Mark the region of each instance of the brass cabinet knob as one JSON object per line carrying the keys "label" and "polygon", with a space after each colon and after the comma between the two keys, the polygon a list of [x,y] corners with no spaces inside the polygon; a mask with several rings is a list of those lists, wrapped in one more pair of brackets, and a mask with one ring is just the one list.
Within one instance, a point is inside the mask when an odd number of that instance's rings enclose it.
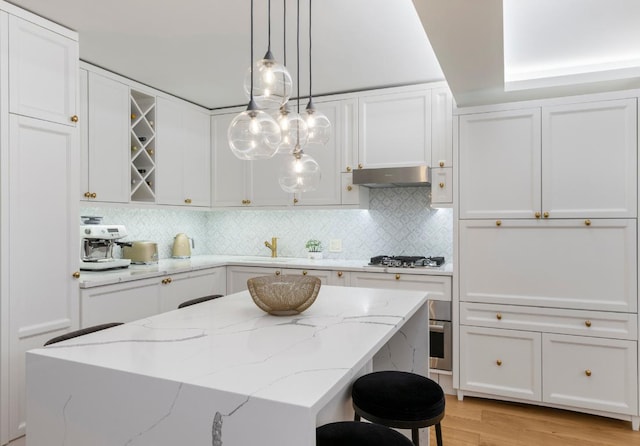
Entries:
{"label": "brass cabinet knob", "polygon": [[501,226],[502,223],[501,220],[497,220],[496,222],[496,226]]}
{"label": "brass cabinet knob", "polygon": [[496,316],[497,319],[500,320],[502,319],[502,315],[501,313],[497,313]]}
{"label": "brass cabinet knob", "polygon": [[166,284],[167,283],[166,279],[162,279],[161,282],[162,284]]}
{"label": "brass cabinet knob", "polygon": [[352,191],[353,189],[352,185],[348,185],[346,189],[348,190],[346,191]]}
{"label": "brass cabinet knob", "polygon": [[169,284],[170,283],[172,282],[172,279],[170,278],[167,279]]}
{"label": "brass cabinet knob", "polygon": [[351,172],[352,170],[353,169],[349,166],[346,167],[346,172]]}
{"label": "brass cabinet knob", "polygon": [[189,198],[188,198],[183,201],[187,204],[191,204],[192,202],[193,201]]}
{"label": "brass cabinet knob", "polygon": [[70,120],[72,121],[70,122],[77,123],[79,121],[79,117],[77,115],[73,115],[74,116],[71,116]]}
{"label": "brass cabinet knob", "polygon": [[251,200],[247,200],[247,204],[251,204]]}
{"label": "brass cabinet knob", "polygon": [[134,120],[136,119],[137,115],[135,113],[131,113],[131,119]]}
{"label": "brass cabinet knob", "polygon": [[133,152],[137,151],[138,149],[138,147],[136,146],[132,146],[131,149]]}
{"label": "brass cabinet knob", "polygon": [[444,182],[440,182],[439,185],[440,188],[444,188],[445,187],[445,183]]}
{"label": "brass cabinet knob", "polygon": [[502,364],[502,360],[498,359],[496,362],[497,366],[501,366]]}
{"label": "brass cabinet knob", "polygon": [[148,149],[147,151],[150,156],[153,156],[154,154],[154,150],[152,149]]}
{"label": "brass cabinet knob", "polygon": [[294,198],[293,201],[294,204],[296,204],[300,201],[299,200],[298,198]]}
{"label": "brass cabinet knob", "polygon": [[343,278],[343,273],[342,271],[338,271],[337,274],[337,276],[341,278],[342,276]]}
{"label": "brass cabinet knob", "polygon": [[360,162],[358,165],[359,170],[360,169],[364,168],[363,167],[363,166]]}
{"label": "brass cabinet knob", "polygon": [[77,271],[73,273],[72,276],[72,277],[76,279],[80,278],[80,273],[81,272]]}
{"label": "brass cabinet knob", "polygon": [[308,273],[306,270],[302,272],[303,273],[301,274],[306,276]]}
{"label": "brass cabinet knob", "polygon": [[276,276],[279,276],[281,273],[281,271],[277,270],[275,273]]}
{"label": "brass cabinet knob", "polygon": [[444,161],[440,161],[439,164],[440,167],[444,167],[445,163]]}
{"label": "brass cabinet knob", "polygon": [[85,198],[89,198],[91,197],[91,193],[89,192],[85,192],[84,195]]}
{"label": "brass cabinet knob", "polygon": [[590,226],[591,224],[591,220],[587,219],[586,219],[584,223],[585,223],[586,226]]}
{"label": "brass cabinet knob", "polygon": [[539,219],[541,217],[541,213],[538,211],[539,212],[535,212],[535,215],[534,213],[536,219]]}
{"label": "brass cabinet knob", "polygon": [[247,200],[243,199],[242,202],[242,204],[247,204]]}
{"label": "brass cabinet knob", "polygon": [[586,371],[585,369],[585,374],[587,377],[591,377],[592,373],[593,372],[589,369],[587,369]]}
{"label": "brass cabinet knob", "polygon": [[544,218],[549,218],[549,212],[544,212],[543,215]]}
{"label": "brass cabinet knob", "polygon": [[591,327],[592,323],[590,320],[586,320],[585,322],[585,326],[587,327]]}
{"label": "brass cabinet knob", "polygon": [[90,196],[90,198],[96,198],[97,196],[97,194],[95,193],[91,193]]}
{"label": "brass cabinet knob", "polygon": [[399,280],[400,278],[400,274],[396,274],[395,277],[396,280]]}

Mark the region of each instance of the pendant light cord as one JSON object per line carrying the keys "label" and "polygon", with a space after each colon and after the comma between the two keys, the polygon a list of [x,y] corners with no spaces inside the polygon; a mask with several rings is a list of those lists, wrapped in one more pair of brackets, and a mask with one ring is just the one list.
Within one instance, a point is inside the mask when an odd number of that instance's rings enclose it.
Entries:
{"label": "pendant light cord", "polygon": [[300,113],[300,81],[299,83],[300,75],[300,0],[297,0],[297,25],[296,30],[297,34],[297,80],[298,78],[297,87],[297,113]]}
{"label": "pendant light cord", "polygon": [[283,53],[284,51],[283,58],[283,64],[286,68],[287,63],[286,54],[286,41],[287,43],[286,35],[287,37],[286,28],[287,6],[287,0],[283,0]]}
{"label": "pendant light cord", "polygon": [[312,22],[311,18],[312,14],[312,0],[309,0],[309,24],[308,28],[309,32],[309,99],[311,102],[312,94]]}
{"label": "pendant light cord", "polygon": [[253,51],[254,31],[254,0],[251,0],[251,4],[250,25],[251,26],[250,33],[250,39],[251,43],[250,47],[250,78],[251,76],[250,85],[250,102],[253,102],[253,61],[254,55]]}
{"label": "pendant light cord", "polygon": [[268,52],[270,52],[271,46],[271,0],[268,0]]}

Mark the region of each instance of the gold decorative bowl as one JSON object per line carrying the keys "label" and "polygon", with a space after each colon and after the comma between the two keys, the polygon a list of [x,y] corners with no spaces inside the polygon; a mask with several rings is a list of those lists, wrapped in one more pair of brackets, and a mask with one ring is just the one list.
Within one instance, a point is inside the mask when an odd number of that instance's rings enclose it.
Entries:
{"label": "gold decorative bowl", "polygon": [[317,276],[303,275],[271,275],[265,276],[254,277],[247,280],[248,289],[252,298],[258,307],[270,314],[275,315],[293,315],[301,313],[313,304],[319,292],[321,284],[321,280]]}

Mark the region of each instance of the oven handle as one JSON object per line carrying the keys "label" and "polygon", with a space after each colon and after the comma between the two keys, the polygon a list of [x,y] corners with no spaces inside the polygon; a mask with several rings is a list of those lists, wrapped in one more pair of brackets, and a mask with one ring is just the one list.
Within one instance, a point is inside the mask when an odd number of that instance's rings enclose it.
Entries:
{"label": "oven handle", "polygon": [[429,330],[432,331],[440,333],[444,333],[444,325],[429,324]]}

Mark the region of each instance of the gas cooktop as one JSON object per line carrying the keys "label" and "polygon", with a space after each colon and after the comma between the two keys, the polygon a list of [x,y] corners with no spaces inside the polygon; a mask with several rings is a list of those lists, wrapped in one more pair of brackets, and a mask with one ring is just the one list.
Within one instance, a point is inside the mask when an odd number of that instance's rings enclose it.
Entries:
{"label": "gas cooktop", "polygon": [[443,265],[445,261],[444,257],[405,256],[393,256],[380,255],[371,258],[369,265],[372,266],[406,268],[438,267]]}

